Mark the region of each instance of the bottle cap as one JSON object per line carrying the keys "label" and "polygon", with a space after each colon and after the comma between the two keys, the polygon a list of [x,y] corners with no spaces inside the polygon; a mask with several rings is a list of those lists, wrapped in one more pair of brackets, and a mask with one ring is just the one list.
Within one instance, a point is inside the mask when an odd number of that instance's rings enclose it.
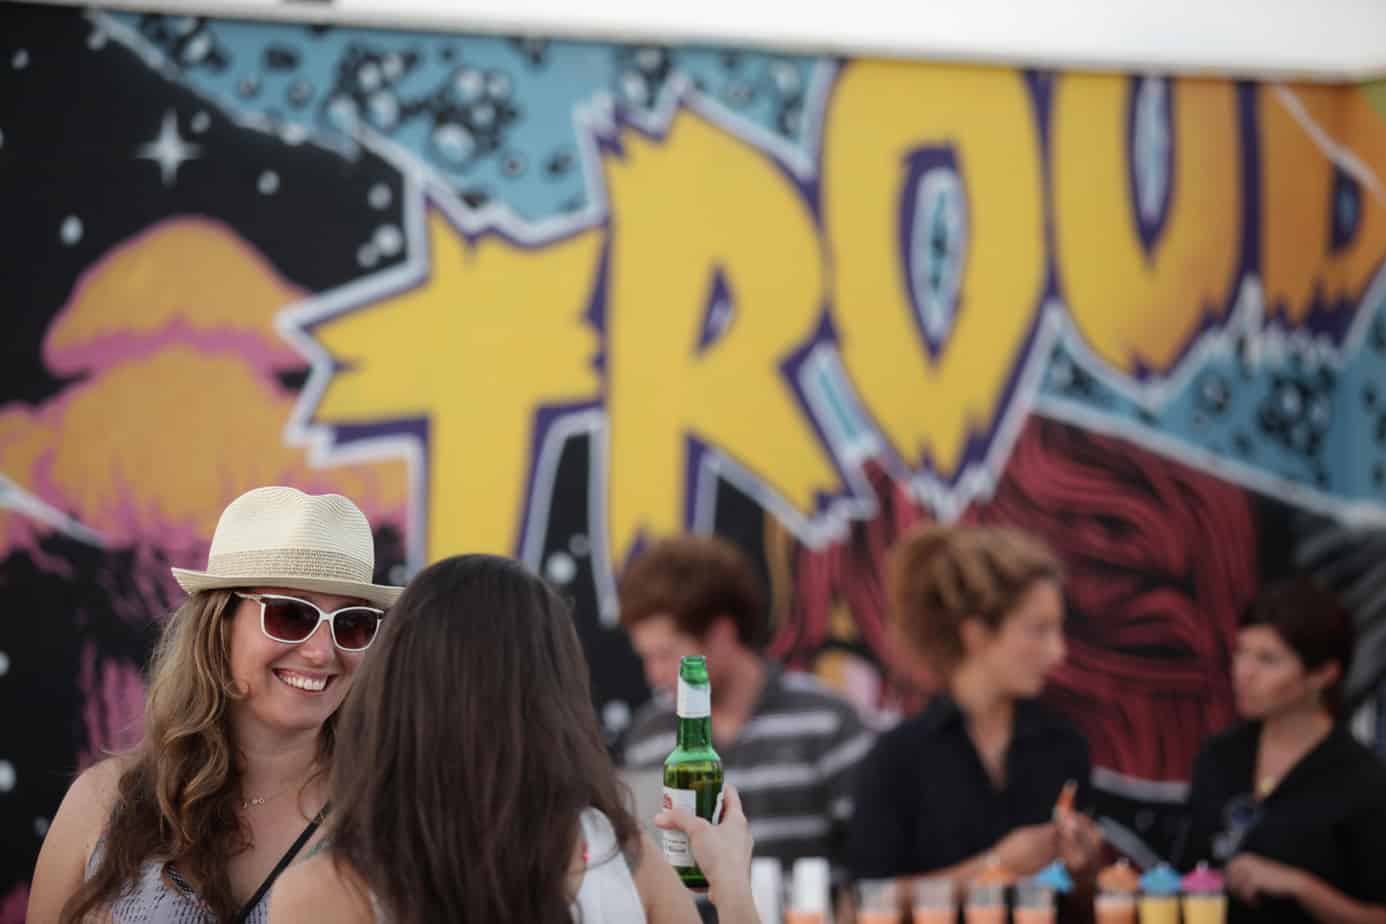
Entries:
{"label": "bottle cap", "polygon": [[1195,870],[1185,876],[1181,884],[1185,892],[1191,894],[1216,894],[1222,892],[1224,887],[1223,877],[1204,863],[1200,863]]}
{"label": "bottle cap", "polygon": [[792,871],[792,878],[790,907],[799,912],[827,914],[829,906],[830,870],[828,859],[821,857],[804,857],[795,861]]}
{"label": "bottle cap", "polygon": [[1164,897],[1176,895],[1180,891],[1181,883],[1180,877],[1169,865],[1162,863],[1147,871],[1141,878],[1141,887],[1148,896]]}
{"label": "bottle cap", "polygon": [[1074,884],[1062,861],[1056,860],[1035,875],[1034,880],[1058,893],[1067,894],[1073,890]]}
{"label": "bottle cap", "polygon": [[780,924],[783,899],[783,870],[779,860],[771,857],[752,858],[750,873],[753,903],[762,924]]}
{"label": "bottle cap", "polygon": [[1106,892],[1135,894],[1140,888],[1140,878],[1127,861],[1122,859],[1100,871],[1097,878],[1097,883],[1100,890]]}

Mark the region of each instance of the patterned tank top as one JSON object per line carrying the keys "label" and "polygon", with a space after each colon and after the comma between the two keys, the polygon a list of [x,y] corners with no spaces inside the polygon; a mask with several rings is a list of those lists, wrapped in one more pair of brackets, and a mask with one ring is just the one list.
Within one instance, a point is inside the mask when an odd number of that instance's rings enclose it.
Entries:
{"label": "patterned tank top", "polygon": [[[203,901],[177,871],[161,860],[152,860],[142,865],[138,879],[123,891],[111,908],[111,924],[214,924],[215,919]],[[245,919],[245,924],[268,924],[269,891],[265,893]],[[102,853],[103,843],[98,843],[87,864],[87,877],[93,873]],[[301,851],[295,862],[308,858],[323,848],[326,841],[321,841]]]}

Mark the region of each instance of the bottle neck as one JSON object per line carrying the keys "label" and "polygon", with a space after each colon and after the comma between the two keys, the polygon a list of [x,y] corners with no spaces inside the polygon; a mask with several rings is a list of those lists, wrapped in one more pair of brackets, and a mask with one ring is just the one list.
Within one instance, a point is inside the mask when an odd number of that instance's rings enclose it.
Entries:
{"label": "bottle neck", "polygon": [[682,716],[678,717],[677,747],[686,750],[696,750],[705,749],[711,746],[711,721],[709,716],[695,717],[691,718]]}
{"label": "bottle neck", "polygon": [[678,746],[684,749],[706,749],[711,747],[710,686],[705,682],[689,681],[681,676],[678,682],[676,712],[678,719]]}

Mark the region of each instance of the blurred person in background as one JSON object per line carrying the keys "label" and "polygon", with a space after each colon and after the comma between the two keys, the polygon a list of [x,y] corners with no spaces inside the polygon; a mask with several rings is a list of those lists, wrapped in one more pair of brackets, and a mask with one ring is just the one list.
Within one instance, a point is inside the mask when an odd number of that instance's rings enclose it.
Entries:
{"label": "blurred person in background", "polygon": [[1233,660],[1233,681],[1241,722],[1206,741],[1195,761],[1190,792],[1190,829],[1181,860],[1186,868],[1202,862],[1225,867],[1230,922],[1386,924],[1386,765],[1353,737],[1341,720],[1343,681],[1352,660],[1355,637],[1351,616],[1336,598],[1307,578],[1299,577],[1264,588],[1243,615]]}
{"label": "blurred person in background", "polygon": [[1100,834],[1086,815],[1055,811],[1067,783],[1076,783],[1082,800],[1090,775],[1088,743],[1069,722],[1037,701],[1050,674],[1065,658],[1061,563],[1038,541],[1021,532],[993,527],[945,527],[925,524],[904,535],[892,553],[890,565],[891,629],[901,646],[946,681],[923,712],[884,733],[858,771],[856,796],[847,856],[851,874],[858,880],[922,875],[951,879],[959,887],[991,866],[1025,877],[1062,858],[1076,880],[1091,882],[1101,846]]}
{"label": "blurred person in background", "polygon": [[642,664],[654,698],[636,713],[622,743],[623,764],[630,769],[659,768],[675,744],[677,721],[673,696],[682,655],[705,654],[712,692],[711,717],[714,746],[723,760],[725,778],[739,789],[760,857],[778,858],[786,869],[800,857],[826,857],[840,870],[850,815],[853,771],[874,740],[854,706],[808,674],[788,671],[764,658],[758,647],[767,622],[765,593],[750,561],[735,545],[714,536],[679,536],[655,542],[628,565],[619,582],[620,619]]}

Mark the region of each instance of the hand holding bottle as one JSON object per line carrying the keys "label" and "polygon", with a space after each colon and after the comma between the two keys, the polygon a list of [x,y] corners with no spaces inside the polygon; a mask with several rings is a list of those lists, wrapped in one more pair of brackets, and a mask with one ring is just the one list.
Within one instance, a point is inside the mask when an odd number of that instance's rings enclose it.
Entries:
{"label": "hand holding bottle", "polygon": [[754,842],[737,790],[731,784],[723,784],[721,822],[715,825],[683,808],[666,809],[655,816],[654,822],[660,829],[681,831],[687,836],[692,853],[709,886],[709,897],[726,919],[729,905],[751,904],[750,865]]}

